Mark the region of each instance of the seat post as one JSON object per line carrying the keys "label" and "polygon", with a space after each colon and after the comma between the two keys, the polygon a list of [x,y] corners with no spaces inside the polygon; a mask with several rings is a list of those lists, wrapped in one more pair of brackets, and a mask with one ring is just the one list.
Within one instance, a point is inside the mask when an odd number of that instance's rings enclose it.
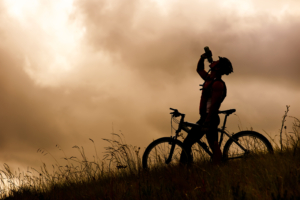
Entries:
{"label": "seat post", "polygon": [[224,132],[226,122],[227,120],[228,114],[226,114],[224,120],[222,129]]}

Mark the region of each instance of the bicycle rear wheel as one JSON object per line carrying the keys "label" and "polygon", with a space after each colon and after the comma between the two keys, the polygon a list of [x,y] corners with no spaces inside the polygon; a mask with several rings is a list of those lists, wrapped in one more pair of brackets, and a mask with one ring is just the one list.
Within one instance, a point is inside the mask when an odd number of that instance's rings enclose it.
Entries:
{"label": "bicycle rear wheel", "polygon": [[[237,133],[230,138],[226,143],[224,147],[223,154],[224,161],[225,160],[241,158],[242,158],[246,156],[256,155],[260,154],[273,153],[273,149],[271,144],[266,137],[254,131],[242,131],[238,133]],[[238,144],[235,142],[237,140]]]}
{"label": "bicycle rear wheel", "polygon": [[[143,155],[142,162],[144,170],[145,169],[153,169],[168,166],[174,166],[180,164],[180,159],[181,153],[185,154],[186,158],[188,157],[186,152],[181,141],[177,140],[174,141],[172,138],[168,137],[164,137],[156,140],[151,143],[146,149]],[[172,142],[175,142],[175,146],[171,161],[168,163],[166,163],[167,159],[169,158],[170,152],[172,146]]]}

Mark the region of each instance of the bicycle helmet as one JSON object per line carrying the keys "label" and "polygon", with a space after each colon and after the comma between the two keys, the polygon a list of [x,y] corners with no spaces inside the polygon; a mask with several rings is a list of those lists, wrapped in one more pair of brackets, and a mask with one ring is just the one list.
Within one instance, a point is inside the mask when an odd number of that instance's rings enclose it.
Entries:
{"label": "bicycle helmet", "polygon": [[233,72],[233,68],[231,62],[229,61],[230,60],[224,57],[220,57],[219,55],[219,64],[217,65],[220,65],[219,69],[221,73],[221,75],[225,75],[224,74],[228,75]]}

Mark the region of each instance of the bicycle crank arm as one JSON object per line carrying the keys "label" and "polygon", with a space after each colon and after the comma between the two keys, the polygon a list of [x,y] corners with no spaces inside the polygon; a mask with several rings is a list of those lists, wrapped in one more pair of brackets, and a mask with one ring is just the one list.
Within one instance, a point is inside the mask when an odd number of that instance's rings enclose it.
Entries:
{"label": "bicycle crank arm", "polygon": [[208,147],[204,142],[200,141],[198,141],[198,144],[204,149],[206,153],[210,155],[212,158],[213,153],[212,155],[212,151],[211,153]]}
{"label": "bicycle crank arm", "polygon": [[244,157],[249,155],[250,153],[250,151],[248,150],[246,150],[245,153],[239,156],[231,157],[232,158],[227,158],[227,160],[237,159],[241,158],[245,158]]}

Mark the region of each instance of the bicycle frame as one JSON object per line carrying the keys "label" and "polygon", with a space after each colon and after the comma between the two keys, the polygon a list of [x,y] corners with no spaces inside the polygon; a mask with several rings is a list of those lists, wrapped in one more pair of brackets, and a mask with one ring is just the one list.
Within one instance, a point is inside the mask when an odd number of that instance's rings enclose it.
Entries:
{"label": "bicycle frame", "polygon": [[[186,114],[180,114],[181,118],[179,123],[178,128],[174,137],[170,136],[173,140],[171,141],[177,140],[177,138],[182,129],[183,130],[189,134],[190,129],[187,127],[199,127],[199,124],[187,122],[184,121],[185,115]],[[217,130],[221,133],[220,138],[219,145],[221,146],[223,139],[224,134],[228,136],[231,139],[242,149],[246,152],[247,152],[247,148],[246,150],[242,145],[240,145],[238,141],[231,136],[230,134],[225,131],[226,126],[227,118],[230,114],[225,114],[225,116],[222,128],[218,128]],[[203,149],[204,151],[212,157],[213,154],[209,149],[206,143],[201,141],[201,137],[197,142]],[[169,157],[168,158],[166,161],[166,165],[167,164],[171,161],[175,147],[175,142],[172,142],[172,144]]]}

